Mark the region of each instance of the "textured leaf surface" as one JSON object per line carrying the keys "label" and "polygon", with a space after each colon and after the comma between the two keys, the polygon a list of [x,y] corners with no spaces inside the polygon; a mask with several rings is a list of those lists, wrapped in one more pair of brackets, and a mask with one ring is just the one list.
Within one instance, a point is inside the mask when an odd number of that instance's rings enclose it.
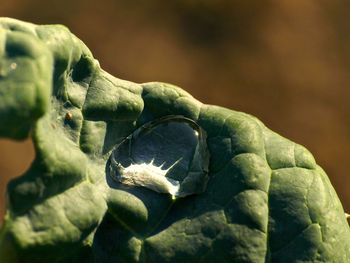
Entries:
{"label": "textured leaf surface", "polygon": [[[314,158],[305,148],[286,139],[271,131],[255,118],[247,114],[200,103],[180,88],[164,83],[137,84],[115,78],[102,70],[86,46],[62,25],[39,26],[3,17],[0,21],[0,136],[18,139],[28,137],[31,130],[37,156],[29,170],[8,185],[8,210],[0,235],[0,262],[253,262],[350,262],[350,231],[340,202],[324,171],[316,164]],[[108,160],[113,148],[143,124],[167,115],[181,115],[196,121],[207,133],[207,143],[210,155],[209,180],[205,192],[172,200],[171,196],[140,187],[122,187],[106,174]]]}

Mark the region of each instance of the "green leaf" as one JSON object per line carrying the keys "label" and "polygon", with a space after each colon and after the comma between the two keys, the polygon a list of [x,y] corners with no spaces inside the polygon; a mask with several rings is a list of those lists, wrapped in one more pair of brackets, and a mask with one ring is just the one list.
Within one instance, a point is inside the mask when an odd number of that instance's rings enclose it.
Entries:
{"label": "green leaf", "polygon": [[[25,174],[9,183],[7,191],[7,212],[0,234],[0,262],[7,262],[255,262],[350,262],[350,232],[342,206],[326,174],[316,163],[313,157],[305,148],[286,139],[271,131],[253,116],[219,107],[203,104],[178,87],[163,83],[138,84],[118,79],[103,71],[86,46],[63,26],[56,25],[40,26],[7,18],[0,18],[0,136],[16,139],[32,136],[37,157]],[[169,173],[163,174],[170,181],[187,182],[186,193],[172,198],[168,191],[157,191],[152,172],[165,170],[173,166]],[[119,157],[117,150],[122,151],[128,162],[134,165],[130,180],[136,175],[148,182],[129,184],[113,179],[112,157],[127,167]],[[198,128],[189,130],[187,126],[169,124],[163,120],[174,120],[172,116],[181,116]],[[136,169],[149,167],[147,178]],[[206,135],[197,141],[195,129]],[[159,169],[150,168],[151,159]],[[164,169],[159,168],[164,161]]]}

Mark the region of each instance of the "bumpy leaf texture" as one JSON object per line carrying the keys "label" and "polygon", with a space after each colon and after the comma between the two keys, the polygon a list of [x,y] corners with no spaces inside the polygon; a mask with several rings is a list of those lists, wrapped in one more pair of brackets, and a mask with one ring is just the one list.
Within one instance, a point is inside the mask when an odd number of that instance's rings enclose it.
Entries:
{"label": "bumpy leaf texture", "polygon": [[[30,168],[25,174],[9,183],[7,191],[7,212],[0,234],[0,262],[243,262],[350,262],[350,232],[342,206],[326,174],[315,162],[314,158],[305,148],[282,137],[268,129],[256,118],[247,114],[201,103],[177,86],[161,83],[138,84],[116,78],[103,71],[86,46],[66,28],[60,25],[39,26],[8,18],[0,18],[0,136],[15,139],[31,136],[35,145],[36,157]],[[109,176],[110,154],[131,134],[145,124],[168,115],[183,116],[195,122],[206,134],[206,142],[209,155],[207,179],[193,194],[173,199],[171,195],[140,186],[124,185]],[[185,143],[178,145],[178,150],[188,147]]]}

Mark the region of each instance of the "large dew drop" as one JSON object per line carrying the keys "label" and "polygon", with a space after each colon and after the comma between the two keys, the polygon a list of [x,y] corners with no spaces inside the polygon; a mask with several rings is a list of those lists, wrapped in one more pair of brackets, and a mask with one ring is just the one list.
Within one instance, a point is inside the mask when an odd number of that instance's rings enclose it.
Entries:
{"label": "large dew drop", "polygon": [[208,179],[208,174],[209,154],[206,143],[206,133],[197,123],[190,119],[182,116],[166,116],[145,124],[136,130],[118,145],[114,149],[110,157],[109,171],[112,178],[117,182],[134,187],[144,187],[160,193],[168,193],[174,198],[179,197],[183,197],[194,194],[199,194],[205,191]]}

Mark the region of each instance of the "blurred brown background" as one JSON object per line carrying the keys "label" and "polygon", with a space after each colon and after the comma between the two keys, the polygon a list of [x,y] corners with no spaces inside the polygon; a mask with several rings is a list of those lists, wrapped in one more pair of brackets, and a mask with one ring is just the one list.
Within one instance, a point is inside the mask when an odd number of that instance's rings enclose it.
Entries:
{"label": "blurred brown background", "polygon": [[[202,102],[218,105],[255,115],[273,130],[290,139],[307,147],[314,155],[317,161],[327,172],[346,210],[350,213],[350,176],[348,172],[350,157],[347,151],[350,147],[350,25],[349,20],[350,2],[343,0],[278,1],[238,0],[175,0],[171,1],[153,0],[77,0],[56,0],[52,1],[36,0],[1,1],[0,16],[6,16],[41,24],[61,23],[65,25],[87,44],[104,69],[117,77],[137,82],[160,81],[169,82],[180,86]],[[18,176],[28,168],[34,157],[34,152],[30,141],[18,143],[0,140],[0,214],[4,211],[4,200],[6,184],[10,178]]]}

